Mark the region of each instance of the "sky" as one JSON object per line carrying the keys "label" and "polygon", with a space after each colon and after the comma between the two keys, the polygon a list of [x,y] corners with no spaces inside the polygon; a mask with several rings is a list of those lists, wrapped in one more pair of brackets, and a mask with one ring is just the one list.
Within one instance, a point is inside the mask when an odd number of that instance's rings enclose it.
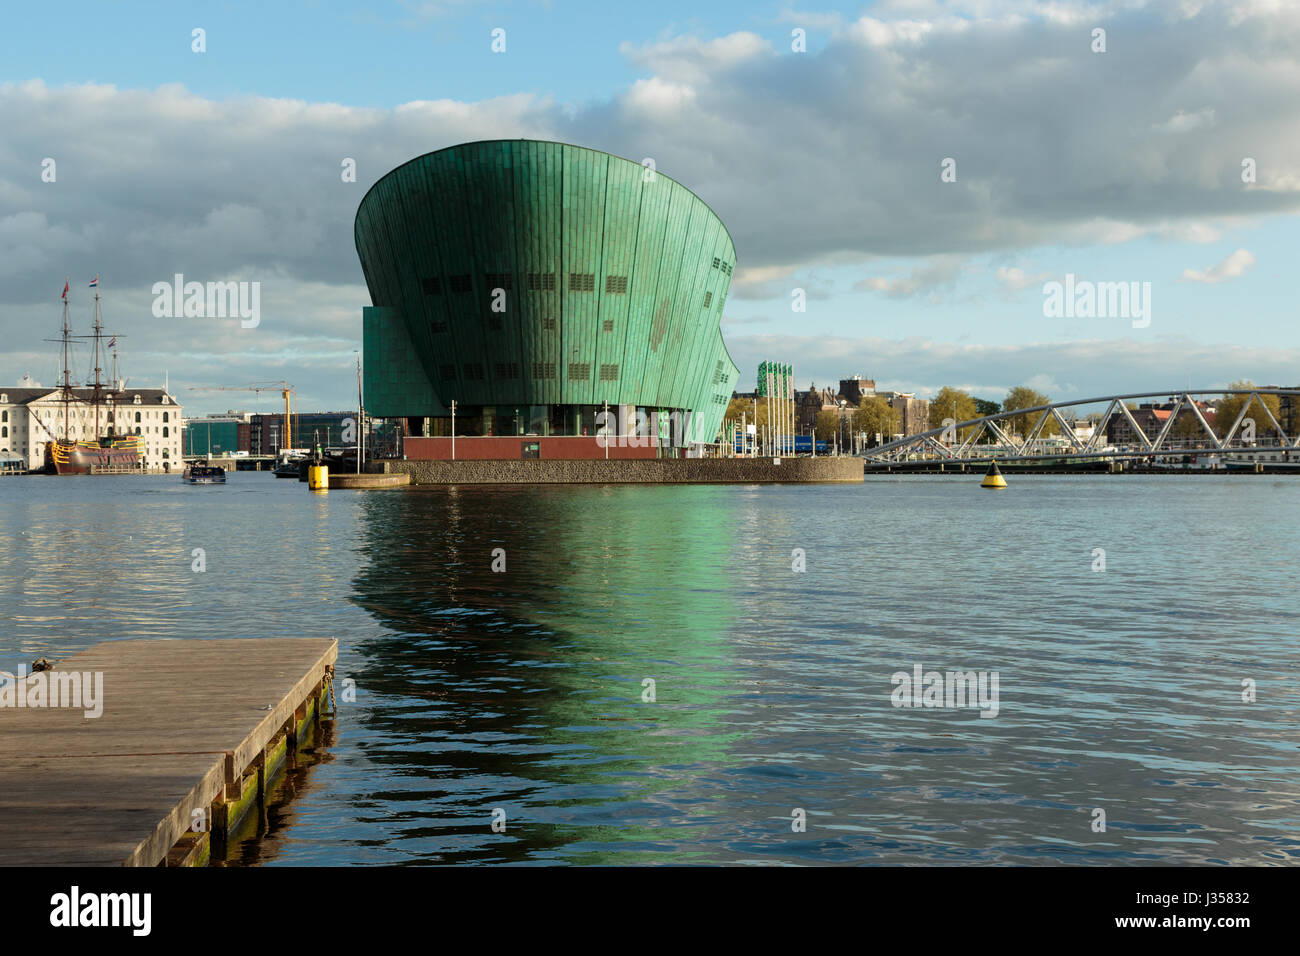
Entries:
{"label": "sky", "polygon": [[[60,292],[68,275],[73,325],[90,324],[90,278],[100,274],[105,326],[119,334],[124,373],[138,386],[170,385],[189,413],[275,409],[276,396],[201,389],[288,379],[303,410],[353,406],[362,308],[370,303],[352,241],[352,220],[366,188],[396,165],[431,150],[474,139],[526,137],[578,143],[655,165],[697,193],[729,226],[738,261],[721,328],[746,389],[764,358],[792,362],[800,388],[859,374],[925,397],[950,384],[999,401],[1010,387],[1027,384],[1059,400],[1177,388],[1300,382],[1300,330],[1290,272],[1300,238],[1300,4],[1265,0],[1089,3],[1012,0],[897,0],[867,4],[429,2],[28,3],[8,9],[0,46],[0,382],[56,382]],[[179,272],[188,280],[261,282],[261,323],[246,329],[237,318],[155,318],[151,288]],[[1143,316],[1052,315],[1046,286],[1070,283],[1137,283]],[[356,160],[356,182],[343,182],[343,160]]]}

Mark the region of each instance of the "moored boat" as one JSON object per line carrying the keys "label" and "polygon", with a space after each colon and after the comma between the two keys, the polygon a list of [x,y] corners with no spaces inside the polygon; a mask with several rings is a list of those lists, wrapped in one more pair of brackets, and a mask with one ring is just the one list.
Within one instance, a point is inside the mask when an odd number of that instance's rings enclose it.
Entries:
{"label": "moored boat", "polygon": [[196,463],[186,468],[183,474],[183,481],[190,484],[223,484],[227,482],[224,468],[204,463]]}
{"label": "moored boat", "polygon": [[85,424],[77,427],[89,438],[73,438],[70,405],[82,401],[72,383],[69,351],[72,335],[69,328],[68,299],[70,285],[67,280],[62,294],[63,314],[61,339],[63,362],[63,374],[60,390],[63,409],[61,434],[51,434],[45,446],[44,463],[46,472],[59,475],[74,474],[131,473],[139,471],[144,441],[141,435],[123,432],[117,420],[117,404],[123,384],[116,380],[116,335],[110,337],[108,348],[112,351],[115,381],[107,384],[103,379],[101,362],[101,342],[104,336],[100,315],[99,275],[89,283],[94,290],[94,321],[92,334],[94,377],[87,390],[89,411]]}

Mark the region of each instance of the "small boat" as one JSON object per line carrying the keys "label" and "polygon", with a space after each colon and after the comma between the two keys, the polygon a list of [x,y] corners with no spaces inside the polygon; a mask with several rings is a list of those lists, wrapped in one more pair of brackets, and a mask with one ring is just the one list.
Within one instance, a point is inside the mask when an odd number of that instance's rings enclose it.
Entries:
{"label": "small boat", "polygon": [[305,481],[307,460],[305,459],[297,459],[290,461],[284,462],[274,469],[273,473],[276,478],[294,478]]}
{"label": "small boat", "polygon": [[205,464],[195,464],[187,468],[183,474],[183,480],[190,484],[222,484],[227,482],[224,468]]}

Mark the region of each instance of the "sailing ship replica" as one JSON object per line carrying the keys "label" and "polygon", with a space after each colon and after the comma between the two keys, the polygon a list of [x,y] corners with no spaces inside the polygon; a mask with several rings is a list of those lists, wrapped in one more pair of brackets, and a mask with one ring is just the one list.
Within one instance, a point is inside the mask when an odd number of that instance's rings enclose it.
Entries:
{"label": "sailing ship replica", "polygon": [[[116,377],[116,335],[111,337],[114,379],[111,387],[104,382],[100,363],[103,334],[100,312],[100,296],[97,275],[90,285],[94,290],[94,326],[91,336],[72,336],[69,326],[68,281],[63,292],[62,336],[60,340],[63,351],[63,377],[60,389],[63,408],[61,435],[52,435],[45,448],[45,470],[53,474],[80,474],[136,472],[140,470],[143,438],[117,426],[117,403],[124,386]],[[71,421],[73,404],[80,403],[71,382],[70,359],[70,342],[73,337],[93,339],[94,379],[88,386],[89,395],[85,397],[86,419],[80,430],[84,432],[93,425],[89,438],[74,438]]]}

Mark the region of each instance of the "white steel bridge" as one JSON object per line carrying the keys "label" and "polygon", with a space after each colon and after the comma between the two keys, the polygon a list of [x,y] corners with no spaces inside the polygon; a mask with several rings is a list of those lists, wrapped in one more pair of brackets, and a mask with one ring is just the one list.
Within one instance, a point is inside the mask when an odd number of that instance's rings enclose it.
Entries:
{"label": "white steel bridge", "polygon": [[[1288,409],[1300,412],[1300,388],[1174,390],[1099,397],[1052,403],[958,422],[947,418],[941,427],[864,450],[867,466],[979,465],[994,460],[1007,463],[1150,462],[1210,459],[1220,463],[1240,459],[1275,462],[1300,462],[1300,427],[1294,437],[1286,432],[1277,418],[1289,419]],[[1207,419],[1201,405],[1214,406],[1230,396],[1242,403],[1229,428],[1216,419],[1217,432]],[[1161,403],[1158,430],[1140,425],[1128,403]],[[1262,399],[1268,395],[1278,396],[1279,415],[1275,416]],[[1014,422],[1021,423],[1023,434],[1017,433]]]}

